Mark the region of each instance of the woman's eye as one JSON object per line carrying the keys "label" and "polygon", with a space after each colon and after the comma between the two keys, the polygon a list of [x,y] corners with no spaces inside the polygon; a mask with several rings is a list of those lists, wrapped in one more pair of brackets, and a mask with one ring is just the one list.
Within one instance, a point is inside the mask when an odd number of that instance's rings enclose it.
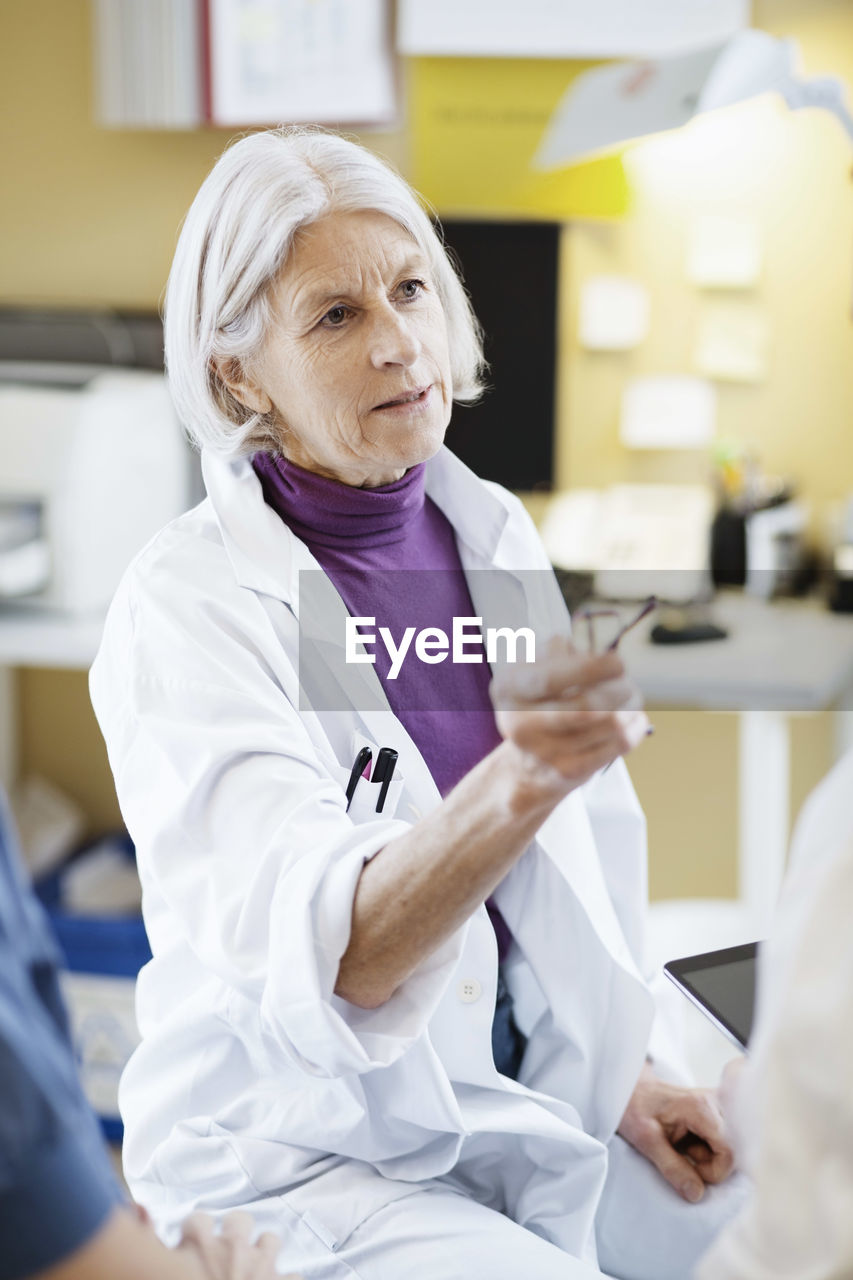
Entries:
{"label": "woman's eye", "polygon": [[329,310],[323,318],[323,323],[333,327],[340,327],[346,319],[349,313],[348,308],[342,305],[337,305]]}
{"label": "woman's eye", "polygon": [[416,298],[422,291],[424,287],[424,281],[417,279],[411,279],[403,282],[399,287],[399,291],[405,300],[410,300]]}

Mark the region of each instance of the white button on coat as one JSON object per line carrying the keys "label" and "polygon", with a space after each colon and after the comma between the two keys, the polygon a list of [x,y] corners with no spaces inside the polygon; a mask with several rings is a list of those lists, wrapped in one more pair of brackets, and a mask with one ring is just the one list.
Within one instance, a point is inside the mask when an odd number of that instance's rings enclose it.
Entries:
{"label": "white button on coat", "polygon": [[468,1004],[478,1001],[482,993],[482,987],[480,982],[475,978],[462,979],[458,986],[458,995],[461,1002]]}

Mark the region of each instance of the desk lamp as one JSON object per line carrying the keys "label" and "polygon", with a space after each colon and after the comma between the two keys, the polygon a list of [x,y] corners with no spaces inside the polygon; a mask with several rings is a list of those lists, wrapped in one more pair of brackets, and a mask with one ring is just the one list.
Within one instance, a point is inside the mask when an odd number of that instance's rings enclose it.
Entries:
{"label": "desk lamp", "polygon": [[843,82],[833,77],[803,77],[798,70],[798,46],[793,39],[780,39],[750,28],[717,45],[673,57],[654,60],[612,62],[577,76],[558,104],[533,159],[534,169],[551,170],[573,164],[593,154],[610,150],[646,135],[678,128],[697,115],[728,106],[772,91],[780,95],[790,109],[817,107],[834,113],[853,143],[853,121]]}

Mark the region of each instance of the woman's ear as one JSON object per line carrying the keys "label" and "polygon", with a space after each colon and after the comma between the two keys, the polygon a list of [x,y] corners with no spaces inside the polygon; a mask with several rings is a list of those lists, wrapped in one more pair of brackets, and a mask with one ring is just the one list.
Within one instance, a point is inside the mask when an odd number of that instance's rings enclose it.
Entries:
{"label": "woman's ear", "polygon": [[240,403],[253,412],[261,414],[268,414],[273,406],[271,399],[257,384],[248,377],[240,361],[233,358],[213,358],[212,365],[216,378]]}

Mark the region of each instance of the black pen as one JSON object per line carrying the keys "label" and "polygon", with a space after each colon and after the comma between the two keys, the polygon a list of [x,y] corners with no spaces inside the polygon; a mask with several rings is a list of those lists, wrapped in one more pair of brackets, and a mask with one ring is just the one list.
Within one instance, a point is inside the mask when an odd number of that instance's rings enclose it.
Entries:
{"label": "black pen", "polygon": [[372,782],[381,784],[376,806],[376,812],[382,813],[388,790],[396,765],[398,757],[398,752],[392,748],[382,747],[378,754],[376,764],[372,776]]}
{"label": "black pen", "polygon": [[351,771],[346,790],[346,807],[348,811],[354,795],[359,779],[372,759],[372,751],[370,747],[365,746],[360,749],[357,755]]}

